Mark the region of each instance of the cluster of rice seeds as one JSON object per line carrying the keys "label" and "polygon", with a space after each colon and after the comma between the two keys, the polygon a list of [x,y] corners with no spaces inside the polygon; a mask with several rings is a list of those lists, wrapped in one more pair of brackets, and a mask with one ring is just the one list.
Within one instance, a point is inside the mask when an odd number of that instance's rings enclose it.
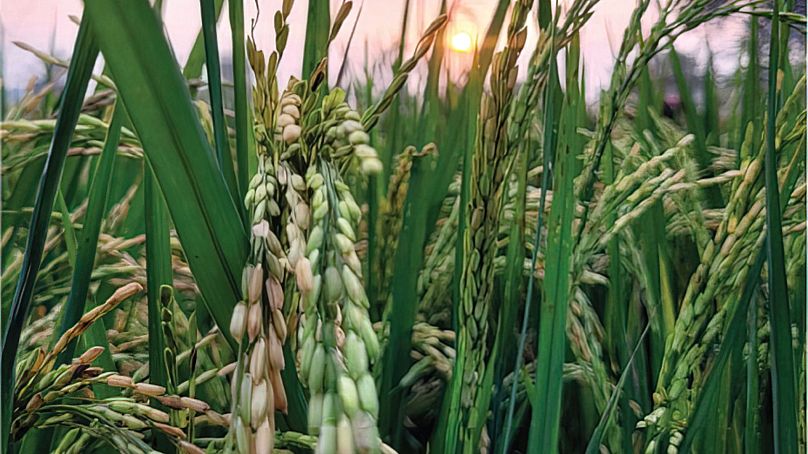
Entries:
{"label": "cluster of rice seeds", "polygon": [[311,276],[311,265],[306,255],[306,237],[310,226],[311,212],[308,202],[308,191],[303,177],[290,165],[282,164],[281,173],[285,181],[285,197],[288,208],[285,223],[285,243],[288,249],[287,260],[293,273],[287,277],[284,287],[294,295],[291,306],[287,311],[289,323],[289,332],[296,334],[299,296],[303,292],[309,291],[312,285]]}
{"label": "cluster of rice seeds", "polygon": [[[253,214],[253,264],[246,268],[244,288],[249,300],[238,305],[233,316],[234,335],[248,331],[247,348],[239,362],[250,365],[250,373],[241,373],[243,364],[234,375],[234,410],[239,400],[256,398],[252,393],[261,391],[252,366],[261,359],[254,346],[267,336],[269,382],[277,390],[272,376],[282,367],[282,354],[275,365],[272,351],[275,345],[279,351],[286,332],[281,310],[284,289],[301,293],[299,326],[295,314],[289,314],[298,338],[298,359],[301,377],[311,390],[309,416],[311,433],[319,433],[318,452],[376,452],[381,446],[376,426],[378,402],[369,364],[379,357],[379,343],[368,316],[368,301],[361,282],[362,268],[355,246],[361,212],[343,178],[357,167],[364,175],[380,172],[381,162],[370,144],[366,128],[372,126],[404,83],[416,60],[426,52],[445,17],[435,21],[419,44],[414,57],[405,63],[383,99],[364,118],[345,102],[345,92],[336,88],[321,98],[318,88],[326,77],[325,58],[305,81],[291,79],[285,93],[277,95],[276,69],[288,37],[287,19],[291,2],[287,1],[275,17],[276,48],[267,61],[250,39],[247,53],[256,78],[254,96],[259,172],[247,196],[247,204]],[[243,409],[234,418],[234,432],[252,447],[267,446],[249,439],[248,423],[256,431],[256,417]],[[251,316],[264,301],[272,312],[265,311],[254,339],[250,332]],[[329,38],[330,42],[350,9],[350,1],[340,8]],[[274,199],[279,188],[285,188],[285,200]],[[264,279],[261,260],[269,275],[263,290],[260,284]],[[286,271],[294,273],[294,281],[283,278]],[[244,375],[256,382],[250,387]],[[271,421],[271,408],[266,408],[267,418]],[[297,303],[297,294],[293,292],[292,305]],[[265,433],[259,425],[256,437]],[[280,409],[276,392],[274,407]],[[260,205],[263,197],[268,195],[265,206]],[[254,296],[265,289],[264,298]],[[273,342],[272,330],[280,342]]]}
{"label": "cluster of rice seeds", "polygon": [[370,373],[370,363],[379,358],[379,342],[368,315],[369,303],[361,282],[361,266],[354,247],[356,226],[360,220],[361,212],[347,187],[329,162],[319,161],[319,170],[311,165],[305,178],[311,194],[313,226],[309,235],[306,252],[311,269],[306,279],[312,282],[309,290],[303,292],[303,315],[301,319],[302,336],[301,363],[300,373],[311,394],[309,405],[309,431],[318,435],[317,453],[376,452],[381,448],[375,421],[378,415],[378,399],[374,381]]}
{"label": "cluster of rice seeds", "polygon": [[453,410],[448,417],[456,426],[461,444],[465,449],[476,450],[481,433],[487,414],[478,414],[475,409],[488,406],[478,402],[477,398],[488,399],[489,392],[478,393],[487,366],[489,313],[494,295],[494,265],[497,249],[497,237],[505,180],[507,154],[506,131],[510,103],[517,73],[516,62],[526,40],[525,20],[532,1],[520,1],[515,3],[507,38],[507,48],[493,56],[491,72],[491,95],[482,97],[475,150],[471,162],[468,205],[465,209],[466,225],[463,241],[465,262],[455,266],[462,266],[460,289],[462,316],[458,316],[458,343],[466,348],[459,348],[453,381],[462,383],[460,395],[451,397],[460,401],[450,403]]}
{"label": "cluster of rice seeds", "polygon": [[31,361],[18,363],[17,368],[15,390],[15,411],[19,408],[20,403],[25,402],[30,399],[33,386],[42,375],[50,373],[53,369],[57,357],[70,343],[76,339],[100,318],[112,310],[125,300],[142,291],[143,287],[136,283],[130,283],[118,289],[102,304],[97,306],[82,316],[77,324],[67,330],[57,341],[53,348],[46,354],[43,349],[38,349],[36,355],[31,357]]}
{"label": "cluster of rice seeds", "polygon": [[275,49],[266,60],[263,51],[256,49],[253,39],[249,38],[246,43],[248,60],[255,76],[255,86],[252,91],[256,141],[269,149],[273,150],[273,132],[279,119],[279,92],[277,78],[277,68],[285,49],[289,33],[288,18],[293,4],[293,0],[283,0],[281,11],[276,11],[274,17]]}
{"label": "cluster of rice seeds", "polygon": [[397,247],[403,220],[404,206],[409,187],[409,183],[414,159],[434,153],[435,149],[434,144],[427,144],[420,153],[413,146],[409,146],[397,156],[395,166],[389,180],[386,198],[383,202],[380,212],[380,227],[379,246],[377,270],[380,274],[379,279],[378,303],[384,307],[388,301],[393,272],[393,260]]}
{"label": "cluster of rice seeds", "polygon": [[430,369],[436,370],[443,379],[447,380],[451,377],[452,367],[456,352],[452,346],[455,340],[455,333],[450,330],[443,330],[426,323],[418,322],[413,325],[412,340],[413,350],[411,355],[416,362],[400,382],[400,386],[407,387],[417,379],[418,374],[422,373],[417,366],[419,362],[427,363]]}
{"label": "cluster of rice seeds", "polygon": [[[597,2],[596,0],[576,0],[566,9],[564,21],[552,36],[548,33],[542,33],[530,58],[526,80],[519,89],[513,101],[507,128],[508,140],[508,145],[514,149],[525,146],[529,141],[533,118],[540,96],[546,84],[549,72],[546,67],[554,56],[553,49],[561,49],[567,45],[592,13],[592,9]],[[511,158],[515,157],[516,151],[511,151]]]}
{"label": "cluster of rice seeds", "polygon": [[[34,143],[40,140],[49,140],[53,135],[56,123],[56,119],[32,120],[20,119],[0,122],[0,138],[9,151],[7,156],[4,156],[3,169],[4,176],[23,169],[33,161],[43,156],[45,151],[33,150],[23,146],[28,143]],[[98,145],[103,142],[109,125],[101,119],[88,115],[81,115],[74,131],[74,138],[71,149],[67,152],[69,156],[89,156],[98,155],[102,152]],[[121,135],[120,153],[125,156],[141,160],[144,154],[137,139],[131,131],[124,129]],[[22,145],[18,148],[14,146],[18,144]]]}
{"label": "cluster of rice seeds", "polygon": [[[277,152],[300,138],[301,97],[287,89],[279,100],[277,108],[262,110],[262,112],[277,112],[277,117],[269,124],[262,123],[266,118],[258,118],[257,134],[258,168],[245,197],[245,204],[251,214],[251,262],[245,266],[242,281],[243,292],[248,299],[237,304],[231,320],[231,334],[238,340],[244,339],[236,371],[232,378],[232,395],[234,420],[232,428],[240,452],[271,452],[274,445],[275,424],[274,411],[286,413],[288,404],[281,373],[285,366],[283,347],[288,331],[284,314],[284,285],[288,271],[294,271],[301,255],[302,230],[308,222],[308,207],[296,193],[302,189],[302,179],[277,162]],[[291,245],[288,256],[278,234],[284,213],[288,222],[286,226],[288,240]],[[252,53],[253,69],[263,67],[263,56]],[[281,205],[278,201],[283,190],[286,201]],[[256,90],[255,98],[261,98],[262,91]]]}
{"label": "cluster of rice seeds", "polygon": [[[148,406],[148,398],[154,398],[168,409],[183,412],[193,412],[200,415],[213,425],[224,426],[229,426],[228,417],[212,410],[209,404],[196,398],[166,394],[166,389],[161,386],[144,383],[136,383],[129,377],[116,374],[108,374],[100,382],[112,387],[124,388],[130,390],[136,398],[129,401],[122,398],[111,398],[100,402],[107,403],[108,408],[104,411],[107,416],[115,416],[112,412],[146,417],[158,423],[150,423],[150,425],[161,430],[170,436],[179,439],[178,445],[183,451],[195,454],[203,452],[198,447],[182,439],[184,435],[181,429],[169,424],[169,416],[163,412]],[[143,398],[143,403],[138,402]]]}
{"label": "cluster of rice seeds", "polygon": [[[377,451],[380,444],[375,423],[378,405],[374,381],[369,373],[369,361],[378,358],[379,346],[367,313],[368,302],[361,283],[361,263],[354,247],[360,211],[348,188],[341,180],[340,173],[353,169],[356,163],[364,174],[380,172],[381,165],[358,114],[345,101],[345,93],[336,89],[323,97],[320,107],[317,86],[324,78],[324,64],[319,65],[308,81],[291,80],[287,89],[273,105],[274,76],[267,74],[262,54],[251,47],[250,60],[258,81],[256,106],[261,115],[257,115],[256,136],[266,167],[277,169],[277,184],[285,188],[285,199],[277,213],[285,222],[285,237],[277,238],[271,233],[277,225],[266,223],[260,230],[277,248],[276,256],[289,251],[280,261],[294,274],[294,281],[285,282],[281,272],[268,288],[271,298],[273,290],[282,296],[282,283],[300,291],[302,305],[298,333],[300,374],[312,393],[309,409],[312,433],[319,433],[318,451],[326,452],[339,446],[340,452]],[[274,73],[278,56],[272,53],[268,70]]]}
{"label": "cluster of rice seeds", "polygon": [[[759,152],[753,157],[749,156],[749,150],[755,140],[749,127],[742,148],[741,174],[732,182],[730,196],[724,211],[724,216],[712,240],[702,252],[700,264],[691,277],[674,328],[673,336],[666,346],[657,390],[654,395],[655,409],[638,425],[652,428],[649,445],[656,444],[655,436],[667,429],[686,420],[689,413],[687,401],[691,397],[689,389],[697,387],[698,383],[690,383],[689,377],[698,367],[711,344],[720,334],[729,306],[740,298],[740,282],[744,282],[755,258],[754,252],[763,246],[764,236],[765,208],[763,198],[762,172],[764,153]],[[671,435],[670,444],[677,446],[682,437],[682,433],[675,429]],[[727,303],[714,306],[713,301],[717,298]],[[721,297],[722,293],[728,298]]]}
{"label": "cluster of rice seeds", "polygon": [[[679,318],[695,324],[686,330],[677,322],[671,353],[667,352],[662,367],[671,374],[664,388],[658,389],[656,410],[640,424],[667,427],[674,423],[682,424],[687,419],[690,409],[688,400],[694,396],[688,390],[698,388],[701,379],[695,374],[693,382],[689,380],[715,340],[720,336],[726,318],[738,300],[756,256],[755,252],[764,247],[765,237],[765,191],[761,175],[764,155],[761,151],[754,157],[749,157],[755,139],[749,127],[741,151],[742,160],[739,176],[732,182],[730,199],[724,211],[724,217],[718,227],[715,237],[702,254],[702,262],[693,277],[698,273],[702,279],[691,281],[683,302],[688,304],[687,309],[682,311]],[[790,196],[788,204],[804,205],[804,185],[795,189]],[[679,358],[673,370],[665,369],[670,354],[672,359]],[[675,429],[671,436],[671,443],[681,439],[682,433]],[[796,262],[804,261],[804,254],[795,254]],[[714,299],[718,302],[714,314],[710,302]],[[803,235],[791,235],[784,238],[797,238],[797,244]],[[784,171],[780,176],[781,181],[786,175]]]}
{"label": "cluster of rice seeds", "polygon": [[[55,452],[75,452],[95,441],[101,440],[111,444],[123,452],[153,452],[143,439],[147,430],[159,430],[186,453],[200,453],[199,448],[185,440],[184,431],[172,424],[169,414],[150,406],[148,398],[155,398],[168,408],[185,411],[192,410],[221,425],[227,425],[226,418],[212,410],[208,404],[196,399],[167,394],[164,387],[147,383],[135,383],[132,378],[91,365],[105,350],[101,347],[92,347],[68,364],[53,368],[55,359],[68,343],[80,336],[88,327],[124,300],[142,290],[139,284],[133,283],[117,290],[111,298],[84,315],[76,325],[67,331],[57,342],[52,350],[46,353],[44,349],[38,349],[18,364],[18,378],[15,396],[11,435],[13,439],[20,439],[29,429],[62,426],[72,427]],[[97,399],[92,391],[92,386],[99,384],[130,390],[131,395]]]}
{"label": "cluster of rice seeds", "polygon": [[382,169],[382,164],[374,148],[369,145],[369,136],[363,123],[361,115],[345,101],[346,93],[338,88],[333,90],[324,97],[316,124],[310,128],[306,128],[310,138],[318,139],[321,143],[317,148],[317,154],[333,162],[337,170],[343,173],[349,169],[354,162],[358,162],[362,173],[368,175],[379,173]]}
{"label": "cluster of rice seeds", "polygon": [[419,304],[418,309],[420,317],[433,325],[447,326],[451,325],[452,280],[455,264],[455,251],[459,215],[460,199],[457,193],[459,189],[459,180],[450,186],[450,195],[444,200],[442,209],[443,215],[431,237],[426,249],[426,254],[423,267],[418,278],[417,287]]}
{"label": "cluster of rice seeds", "polygon": [[[273,231],[277,224],[282,211],[276,199],[281,189],[275,165],[271,156],[265,152],[259,154],[258,171],[251,181],[244,203],[251,212],[251,261],[243,268],[242,287],[247,300],[237,303],[232,316],[230,330],[234,338],[243,341],[236,371],[232,378],[233,412],[234,417],[232,428],[239,451],[253,453],[272,452],[275,429],[274,414],[276,410],[285,413],[287,409],[287,400],[281,375],[285,365],[282,347],[287,335],[286,321],[282,312],[284,301],[283,284],[288,266],[287,257],[279,239]],[[280,134],[295,124],[291,122],[280,128]],[[296,121],[291,115],[283,112],[279,118],[285,116]],[[293,99],[284,105],[295,107]]]}
{"label": "cluster of rice seeds", "polygon": [[419,60],[423,58],[432,46],[437,35],[443,28],[448,20],[447,14],[442,14],[432,21],[424,32],[416,45],[415,50],[412,56],[401,64],[397,70],[392,82],[385,90],[378,102],[367,109],[362,117],[362,124],[368,130],[374,127],[378,121],[382,113],[388,109],[392,103],[396,95],[406,82],[410,73],[415,67]]}

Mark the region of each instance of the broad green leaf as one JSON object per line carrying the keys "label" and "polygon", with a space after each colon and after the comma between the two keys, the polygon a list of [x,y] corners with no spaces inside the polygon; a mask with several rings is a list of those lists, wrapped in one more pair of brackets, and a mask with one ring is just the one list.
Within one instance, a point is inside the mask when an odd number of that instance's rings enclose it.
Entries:
{"label": "broad green leaf", "polygon": [[169,230],[169,219],[163,194],[160,190],[150,167],[145,164],[144,169],[144,193],[146,214],[145,219],[146,243],[146,266],[149,344],[149,377],[150,383],[167,386],[168,382],[168,375],[163,355],[165,347],[162,325],[162,317],[161,290],[163,286],[173,286],[173,276]]}
{"label": "broad green leaf", "polygon": [[304,78],[309,76],[323,58],[328,57],[327,50],[327,46],[330,29],[330,15],[329,0],[310,0],[308,4],[302,73]]}
{"label": "broad green leaf", "polygon": [[[208,309],[219,326],[228,326],[232,306],[240,299],[240,276],[247,252],[247,237],[237,209],[229,195],[224,179],[218,169],[191,102],[190,95],[154,12],[145,1],[111,1],[87,0],[85,6],[123,102],[141,141],[149,164],[163,193],[185,254]],[[236,347],[227,330],[222,329],[232,348]]]}
{"label": "broad green leaf", "polygon": [[[769,297],[768,311],[771,330],[771,353],[772,397],[774,413],[775,453],[788,454],[798,452],[797,443],[797,411],[796,404],[799,398],[796,391],[791,319],[782,234],[782,224],[777,172],[776,120],[781,93],[778,84],[780,77],[777,65],[770,64],[768,78],[768,113],[766,133],[765,165],[766,207],[766,243]],[[780,0],[774,0],[771,32],[769,62],[778,61],[780,49],[779,30],[780,25],[779,16]],[[788,52],[787,46],[783,51]]]}

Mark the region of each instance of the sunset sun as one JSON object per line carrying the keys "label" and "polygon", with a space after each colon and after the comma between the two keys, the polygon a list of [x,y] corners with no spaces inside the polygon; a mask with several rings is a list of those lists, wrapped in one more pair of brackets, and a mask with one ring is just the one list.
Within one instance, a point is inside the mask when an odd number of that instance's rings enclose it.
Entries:
{"label": "sunset sun", "polygon": [[450,45],[453,50],[457,52],[461,52],[465,53],[471,51],[473,44],[472,36],[468,32],[462,31],[456,33],[452,35]]}

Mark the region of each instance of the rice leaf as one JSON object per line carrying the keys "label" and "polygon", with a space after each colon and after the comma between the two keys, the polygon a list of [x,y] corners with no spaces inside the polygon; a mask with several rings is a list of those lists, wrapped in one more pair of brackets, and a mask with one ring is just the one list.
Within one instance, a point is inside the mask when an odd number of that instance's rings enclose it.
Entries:
{"label": "rice leaf", "polygon": [[249,105],[247,97],[246,46],[245,42],[244,19],[243,0],[229,0],[229,16],[231,29],[232,49],[232,60],[235,106],[236,158],[236,178],[238,185],[238,189],[236,206],[240,213],[245,224],[247,223],[247,215],[240,202],[246,193],[248,184],[248,164],[249,144],[252,134]]}
{"label": "rice leaf", "polygon": [[[211,151],[192,106],[187,89],[160,28],[157,18],[146,2],[102,1],[91,0],[86,3],[86,8],[123,101],[141,140],[150,165],[162,192],[167,195],[166,202],[185,253],[209,312],[220,327],[229,326],[231,308],[240,298],[240,275],[246,255],[246,234],[234,203],[228,194],[224,180],[217,168]],[[225,328],[223,333],[233,347],[237,347]],[[161,80],[159,84],[150,83],[151,80]]]}
{"label": "rice leaf", "polygon": [[[97,249],[98,239],[108,199],[109,193],[120,135],[122,122],[125,114],[121,106],[117,106],[114,111],[100,159],[94,172],[93,184],[91,185],[87,211],[76,256],[76,260],[67,301],[62,310],[62,319],[59,329],[54,332],[54,341],[79,320],[86,310],[86,302]],[[69,344],[58,358],[59,363],[67,363],[72,359],[76,344]],[[107,347],[106,342],[98,345]]]}
{"label": "rice leaf", "polygon": [[166,386],[169,382],[163,356],[165,345],[162,328],[162,322],[161,287],[173,285],[169,228],[169,219],[165,201],[149,165],[144,165],[144,192],[146,212],[145,220],[146,242],[146,265],[149,343],[149,375],[151,383]]}
{"label": "rice leaf", "polygon": [[[513,338],[513,330],[516,325],[516,317],[522,301],[523,278],[525,257],[524,246],[526,187],[528,160],[528,149],[522,149],[518,151],[516,168],[517,194],[514,201],[514,215],[508,237],[508,244],[504,282],[504,299],[500,309],[493,351],[497,359],[497,375],[498,383],[502,383],[506,358],[510,360]],[[510,389],[505,389],[498,385],[498,394],[504,396],[505,392],[509,393],[508,405],[503,428],[492,432],[505,438],[501,441],[502,452],[508,451],[516,401],[516,389],[518,380],[514,380]],[[526,328],[529,318],[529,309],[526,305],[522,322],[522,330],[518,339],[517,356],[512,370],[521,371],[526,338]],[[540,242],[534,241],[534,253],[532,253],[529,283],[532,287],[535,271],[535,260]],[[494,401],[494,408],[499,408],[498,402]],[[541,219],[542,213],[540,205],[539,213]]]}
{"label": "rice leaf", "polygon": [[625,365],[618,381],[609,398],[607,406],[586,447],[586,454],[598,454],[601,450],[601,444],[607,428],[617,406],[626,380],[633,371],[633,362],[641,348],[651,325],[648,323],[636,343],[634,348]]}
{"label": "rice leaf", "polygon": [[403,395],[397,385],[409,368],[411,363],[410,354],[412,330],[417,308],[417,284],[418,274],[423,262],[423,245],[426,238],[426,207],[418,205],[419,195],[423,194],[419,189],[427,185],[426,179],[430,174],[427,159],[418,159],[413,162],[410,180],[410,191],[405,202],[399,247],[394,258],[394,275],[391,287],[392,301],[390,312],[387,318],[390,322],[390,333],[384,353],[380,392],[380,429],[383,434],[389,434],[392,447],[399,447],[402,439],[403,406],[401,402]]}
{"label": "rice leaf", "polygon": [[36,202],[31,220],[19,279],[17,283],[3,337],[2,354],[2,368],[0,384],[2,399],[0,403],[2,415],[2,446],[7,450],[11,418],[16,356],[21,332],[27,316],[37,276],[41,263],[46,234],[55,198],[60,182],[67,152],[73,131],[78,119],[89,80],[98,52],[97,44],[90,30],[88,18],[83,17],[74,46],[74,51],[61,101],[57,120],[47,159],[37,189]]}
{"label": "rice leaf", "polygon": [[68,260],[71,268],[75,268],[76,264],[77,244],[76,234],[73,225],[70,212],[61,190],[57,190],[57,194],[56,203],[61,215],[61,220],[64,230],[64,238],[68,256]]}
{"label": "rice leaf", "polygon": [[[706,172],[709,168],[711,161],[710,155],[707,146],[704,124],[699,115],[696,109],[696,104],[685,77],[678,54],[673,46],[671,46],[670,57],[674,76],[682,103],[688,128],[694,136],[695,156],[702,172]],[[708,203],[712,206],[722,206],[721,196],[716,187],[713,186],[706,189],[705,193]]]}
{"label": "rice leaf", "polygon": [[222,85],[216,28],[217,14],[214,0],[200,0],[202,19],[202,32],[204,37],[205,59],[210,101],[213,123],[214,141],[217,160],[231,194],[237,207],[242,208],[240,200],[234,167],[227,134],[227,125],[225,119],[222,98]]}
{"label": "rice leaf", "polygon": [[328,48],[327,46],[330,28],[330,9],[329,0],[309,0],[308,5],[304,49],[302,73],[304,77],[308,77],[320,62],[324,58],[328,57],[327,52]]}
{"label": "rice leaf", "polygon": [[[183,67],[183,76],[188,80],[201,78],[203,66],[206,61],[205,43],[203,30],[200,30],[196,37],[188,57]],[[220,18],[224,0],[213,0],[216,22]]]}
{"label": "rice leaf", "polygon": [[[548,68],[549,80],[545,90],[543,110],[544,115],[543,122],[544,126],[542,150],[543,154],[542,160],[543,168],[541,184],[541,194],[538,209],[537,225],[533,242],[533,249],[524,310],[517,350],[515,371],[521,370],[521,364],[524,353],[531,308],[533,301],[537,260],[541,247],[541,241],[544,213],[547,199],[546,195],[552,184],[557,150],[560,112],[556,112],[558,105],[556,98],[563,99],[560,85],[556,57],[556,49],[551,48],[551,55]],[[505,440],[502,446],[503,452],[510,448],[509,441],[515,406],[516,382],[511,385],[511,394],[504,428]],[[552,40],[555,32],[555,25],[551,25],[551,16],[549,0],[539,1],[540,25],[544,33],[549,33]]]}
{"label": "rice leaf", "polygon": [[[772,397],[774,410],[775,452],[784,454],[797,452],[797,416],[796,403],[798,399],[795,387],[796,376],[794,368],[794,357],[791,334],[792,331],[782,234],[782,224],[777,173],[776,121],[780,91],[778,84],[781,75],[778,66],[770,64],[768,78],[768,112],[766,134],[765,164],[766,210],[766,248],[767,254],[769,298],[768,311],[771,330],[772,365],[771,369],[772,383]],[[774,0],[771,31],[769,62],[778,61],[780,49],[779,30],[780,25],[779,14],[780,4],[779,0]]]}
{"label": "rice leaf", "polygon": [[570,277],[571,258],[574,244],[572,238],[572,222],[575,216],[575,198],[573,188],[574,170],[581,141],[577,134],[576,111],[571,108],[577,101],[577,87],[568,87],[565,105],[560,115],[559,135],[563,137],[556,150],[556,166],[553,170],[554,194],[548,225],[545,279],[539,317],[539,332],[536,375],[537,405],[533,409],[528,448],[530,452],[555,452],[558,448],[563,380],[563,366],[566,348],[566,321],[570,295]]}

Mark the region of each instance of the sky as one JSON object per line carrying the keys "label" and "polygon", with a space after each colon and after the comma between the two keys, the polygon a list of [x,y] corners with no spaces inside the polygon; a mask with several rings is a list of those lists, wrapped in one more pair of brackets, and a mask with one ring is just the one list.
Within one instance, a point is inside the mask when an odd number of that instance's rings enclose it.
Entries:
{"label": "sky", "polygon": [[[69,16],[81,16],[82,4],[81,0],[0,0],[0,25],[2,29],[3,83],[6,89],[17,90],[24,88],[32,77],[43,75],[43,65],[36,57],[14,45],[17,40],[41,50],[54,49],[54,55],[63,59],[69,57],[78,27]],[[355,36],[348,53],[348,67],[353,74],[361,74],[366,60],[373,64],[384,64],[397,49],[405,0],[355,0],[353,11],[331,49],[332,65],[338,65],[341,61],[351,28],[362,5]],[[582,29],[581,42],[588,87],[602,87],[608,84],[614,54],[636,0],[600,0],[591,21]],[[690,32],[677,41],[677,50],[690,55],[703,64],[712,51],[717,73],[729,73],[736,67],[745,29],[741,21],[722,22],[705,26]],[[180,62],[185,62],[201,23],[198,0],[164,0],[164,22],[174,51]],[[483,34],[494,11],[496,0],[449,0],[450,5],[454,3],[448,31],[450,36],[458,32]],[[307,0],[296,0],[291,14],[289,43],[280,68],[280,80],[285,80],[291,75],[300,75],[306,19]],[[272,16],[282,0],[260,1],[261,11],[257,13],[256,0],[246,0],[245,22],[247,31],[252,20],[256,19],[255,34],[258,47],[266,51],[273,48]],[[412,52],[421,32],[438,13],[441,0],[412,0],[405,52]],[[218,30],[221,55],[230,55],[229,21],[225,10],[220,20]],[[454,51],[448,55],[451,70],[459,74],[471,57]],[[531,25],[523,58],[527,58],[537,35],[535,28]],[[341,2],[332,0],[332,15]],[[536,23],[531,14],[528,24]],[[417,77],[410,84],[419,84]]]}

